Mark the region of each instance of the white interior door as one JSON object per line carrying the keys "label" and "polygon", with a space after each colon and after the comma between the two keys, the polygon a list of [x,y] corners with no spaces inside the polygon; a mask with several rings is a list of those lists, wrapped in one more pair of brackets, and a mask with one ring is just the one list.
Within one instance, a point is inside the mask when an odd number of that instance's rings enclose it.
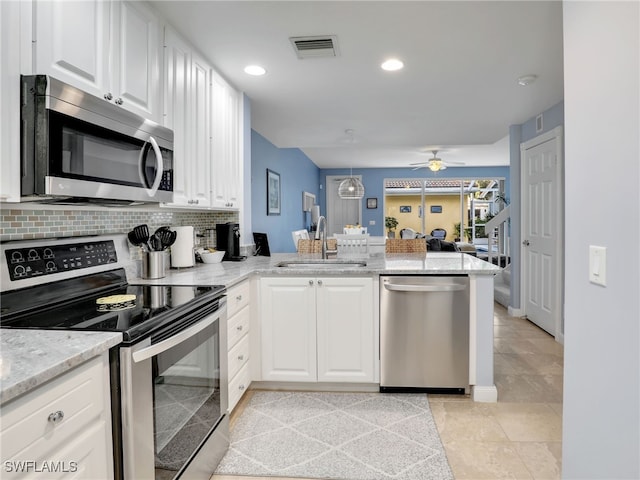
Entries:
{"label": "white interior door", "polygon": [[[353,199],[342,200],[338,195],[338,188],[340,184],[348,176],[327,176],[326,184],[327,226],[327,235],[333,235],[337,233],[343,233],[343,227],[348,224],[361,224],[361,209],[362,201]],[[354,175],[353,177],[362,180],[361,175]]]}
{"label": "white interior door", "polygon": [[562,268],[562,223],[563,219],[562,178],[562,154],[561,137],[562,131],[560,127],[521,145],[522,173],[522,267],[522,289],[523,309],[528,319],[556,337],[561,336]]}

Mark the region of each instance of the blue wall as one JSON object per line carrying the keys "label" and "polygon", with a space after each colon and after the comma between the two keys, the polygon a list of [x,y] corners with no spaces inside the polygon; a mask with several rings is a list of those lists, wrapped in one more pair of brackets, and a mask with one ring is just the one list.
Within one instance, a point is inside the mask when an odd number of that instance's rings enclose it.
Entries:
{"label": "blue wall", "polygon": [[[384,236],[384,179],[397,178],[420,178],[424,179],[439,178],[505,178],[505,193],[508,199],[510,195],[510,178],[508,165],[501,167],[460,167],[450,168],[436,173],[423,169],[415,171],[409,168],[387,168],[353,169],[353,175],[361,175],[365,190],[365,195],[362,201],[362,225],[367,227],[370,234],[376,236]],[[351,175],[351,169],[321,169],[320,174],[320,181],[323,186],[319,198],[319,203],[322,213],[326,214],[326,176],[331,175]],[[377,198],[378,209],[366,209],[366,198]],[[375,225],[368,224],[371,220],[375,221]]]}
{"label": "blue wall", "polygon": [[[258,133],[252,130],[251,135],[251,205],[252,227],[253,232],[262,232],[267,233],[271,252],[277,253],[292,252],[296,251],[291,234],[293,230],[307,228],[309,221],[309,214],[302,211],[302,191],[315,194],[318,199],[320,178],[319,169],[302,151],[296,148],[278,148]],[[280,174],[281,186],[281,215],[273,216],[267,216],[266,197],[266,172],[267,168]]]}

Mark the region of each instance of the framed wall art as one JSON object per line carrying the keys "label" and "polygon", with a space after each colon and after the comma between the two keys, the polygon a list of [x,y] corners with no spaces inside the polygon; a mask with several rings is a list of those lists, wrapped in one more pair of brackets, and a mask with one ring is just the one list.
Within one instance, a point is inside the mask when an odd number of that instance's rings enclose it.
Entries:
{"label": "framed wall art", "polygon": [[400,213],[411,213],[411,206],[400,206],[399,209]]}
{"label": "framed wall art", "polygon": [[367,209],[376,209],[377,207],[377,198],[367,198],[367,202],[366,205]]}
{"label": "framed wall art", "polygon": [[281,215],[281,187],[280,174],[269,169],[267,169],[267,215]]}

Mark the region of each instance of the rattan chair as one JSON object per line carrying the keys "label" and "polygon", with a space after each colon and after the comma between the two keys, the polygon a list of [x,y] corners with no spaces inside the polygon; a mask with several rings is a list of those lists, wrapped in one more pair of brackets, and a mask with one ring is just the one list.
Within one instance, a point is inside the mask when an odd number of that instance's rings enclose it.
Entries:
{"label": "rattan chair", "polygon": [[[322,241],[314,239],[299,239],[298,242],[297,249],[298,253],[322,253]],[[337,250],[337,239],[327,239],[327,250]]]}
{"label": "rattan chair", "polygon": [[419,253],[426,252],[427,248],[425,239],[421,238],[415,239],[387,239],[385,245],[385,253]]}

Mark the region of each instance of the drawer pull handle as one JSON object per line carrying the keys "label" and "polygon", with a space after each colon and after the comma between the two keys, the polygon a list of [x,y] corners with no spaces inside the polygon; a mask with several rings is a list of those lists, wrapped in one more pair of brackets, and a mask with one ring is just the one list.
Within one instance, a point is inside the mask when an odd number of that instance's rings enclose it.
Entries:
{"label": "drawer pull handle", "polygon": [[240,331],[242,331],[243,330],[243,326],[241,325],[239,326],[237,326],[237,330]]}
{"label": "drawer pull handle", "polygon": [[243,391],[245,389],[245,385],[244,384],[240,384],[242,385],[238,385],[240,386],[238,387],[240,391]]}
{"label": "drawer pull handle", "polygon": [[53,413],[51,413],[48,417],[48,421],[53,423],[55,424],[59,422],[64,418],[64,414],[63,411],[57,411]]}
{"label": "drawer pull handle", "polygon": [[237,357],[239,361],[245,360],[244,359],[244,355],[240,354],[242,355],[238,355],[238,357]]}

